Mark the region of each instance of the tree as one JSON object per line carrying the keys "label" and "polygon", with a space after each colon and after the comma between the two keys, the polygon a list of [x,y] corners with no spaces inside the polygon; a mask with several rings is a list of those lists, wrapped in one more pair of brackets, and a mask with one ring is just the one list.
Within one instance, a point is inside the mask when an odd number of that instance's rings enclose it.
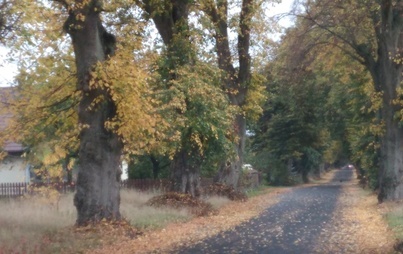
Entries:
{"label": "tree", "polygon": [[164,178],[169,178],[169,172],[168,167],[170,163],[168,156],[157,155],[151,154],[146,154],[146,155],[131,157],[131,160],[128,165],[128,174],[130,179],[146,179],[151,178],[155,179]]}
{"label": "tree", "polygon": [[151,17],[160,35],[165,46],[156,70],[158,74],[157,82],[162,89],[166,91],[163,100],[167,105],[171,105],[171,111],[163,113],[165,117],[179,134],[179,141],[168,144],[173,150],[170,168],[174,191],[189,193],[193,196],[200,196],[200,169],[207,164],[214,164],[214,160],[209,159],[206,155],[212,155],[214,150],[217,156],[227,154],[227,146],[232,136],[227,133],[229,122],[233,114],[224,95],[219,86],[219,72],[215,67],[200,61],[197,57],[195,48],[192,42],[192,33],[189,22],[190,9],[193,1],[185,1],[167,0],[162,4],[151,1],[143,1],[139,4],[149,17]]}
{"label": "tree", "polygon": [[[161,74],[163,80],[170,83],[177,78],[174,74],[181,66],[188,64],[192,61],[190,45],[188,39],[189,33],[188,28],[189,2],[185,1],[164,1],[163,5],[147,0],[137,3],[151,19],[152,18],[157,29],[166,47],[166,60],[163,67],[158,70]],[[175,191],[180,191],[186,193],[191,193],[192,197],[200,194],[199,170],[194,163],[190,163],[188,156],[192,157],[192,151],[187,151],[185,147],[181,147],[173,156],[173,161],[171,164],[171,168],[173,184],[172,189]],[[185,137],[181,137],[182,142],[191,137],[189,132]],[[168,83],[167,90],[172,85]]]}
{"label": "tree", "polygon": [[[161,37],[166,47],[166,61],[163,66],[159,70],[163,79],[167,79],[168,83],[173,82],[179,78],[175,75],[181,67],[190,64],[194,63],[194,54],[189,39],[189,11],[190,1],[178,1],[174,0],[166,1],[161,5],[148,0],[143,2],[142,7],[152,18]],[[173,181],[173,190],[191,194],[192,196],[196,196],[200,195],[200,170],[197,152],[193,146],[186,146],[192,135],[192,130],[189,128],[182,131],[181,143],[180,147],[173,156],[173,160],[171,164],[171,178]],[[184,107],[188,109],[190,103],[185,103]],[[168,84],[168,88],[172,85]]]}
{"label": "tree", "polygon": [[400,100],[398,91],[401,86],[401,73],[403,65],[401,59],[401,36],[403,25],[403,9],[400,1],[383,0],[381,1],[352,1],[346,2],[336,1],[307,1],[304,7],[305,12],[301,14],[311,25],[309,27],[310,31],[321,31],[321,39],[333,44],[336,44],[354,59],[366,67],[371,75],[376,91],[382,94],[382,107],[379,113],[379,119],[384,126],[384,134],[381,141],[381,160],[379,186],[380,184],[379,201],[403,199],[403,181],[400,180],[402,176],[403,161],[402,157],[403,135],[399,119],[395,116],[400,110]]}
{"label": "tree", "polygon": [[20,17],[20,13],[14,11],[12,6],[16,4],[14,0],[1,0],[0,3],[0,43],[5,44],[7,39],[10,39],[13,30],[19,21]]}
{"label": "tree", "polygon": [[[136,154],[149,143],[154,143],[157,136],[156,125],[161,130],[168,126],[158,114],[159,104],[151,95],[145,75],[146,65],[142,59],[133,55],[141,45],[141,36],[134,37],[126,28],[141,31],[141,24],[129,20],[121,21],[122,17],[114,5],[102,6],[102,1],[54,1],[50,3],[40,2],[22,2],[20,9],[40,10],[36,12],[24,12],[22,25],[17,34],[17,40],[14,46],[22,56],[19,63],[20,69],[16,97],[10,104],[14,117],[9,127],[10,133],[15,139],[28,145],[31,151],[39,150],[41,146],[49,149],[49,156],[37,156],[44,167],[67,163],[72,155],[77,156],[76,165],[78,169],[77,190],[75,197],[75,203],[78,214],[77,224],[81,225],[106,219],[119,219],[119,195],[120,165],[123,154]],[[116,34],[123,40],[119,43],[113,35],[107,32],[101,21],[101,12],[108,7],[111,14],[106,16],[105,20],[122,24],[114,26]],[[69,34],[70,39],[61,33],[62,29]],[[39,11],[42,16],[35,16]]]}
{"label": "tree", "polygon": [[116,44],[116,39],[114,35],[107,32],[102,23],[100,16],[102,9],[102,1],[95,0],[91,1],[75,1],[73,6],[69,6],[66,2],[62,1],[69,13],[68,17],[64,25],[64,29],[71,37],[75,55],[75,60],[77,71],[77,90],[81,92],[81,97],[78,107],[78,120],[81,125],[78,168],[78,174],[74,202],[78,213],[77,224],[82,225],[91,221],[95,222],[104,219],[120,219],[119,207],[120,203],[119,185],[120,175],[120,162],[123,145],[119,135],[105,126],[107,122],[112,120],[117,114],[116,104],[108,90],[98,84],[100,80],[94,74],[94,69],[96,65],[106,60],[114,55]]}
{"label": "tree", "polygon": [[[308,182],[308,173],[314,173],[319,170],[319,166],[323,161],[323,152],[328,141],[326,135],[327,131],[323,116],[323,106],[326,102],[328,90],[326,83],[321,83],[312,71],[304,70],[297,70],[293,69],[293,74],[286,70],[289,66],[280,60],[277,67],[288,66],[281,70],[278,68],[272,68],[277,73],[269,79],[275,80],[268,84],[269,98],[265,106],[263,115],[254,131],[253,142],[252,146],[258,158],[265,157],[269,160],[264,163],[267,165],[255,165],[258,167],[263,167],[264,171],[268,173],[268,181],[275,184],[286,184],[290,183],[290,173],[293,171],[300,174],[304,182]],[[295,72],[300,72],[296,76]]]}
{"label": "tree", "polygon": [[[245,140],[246,130],[246,117],[247,119],[246,109],[249,97],[248,93],[252,86],[251,58],[250,53],[251,35],[253,23],[252,19],[260,4],[252,0],[243,0],[240,7],[239,18],[238,23],[235,29],[237,32],[237,56],[232,55],[228,31],[230,27],[229,23],[231,22],[228,14],[230,2],[226,1],[214,1],[208,0],[203,2],[201,8],[209,18],[212,24],[212,34],[214,36],[218,67],[223,71],[222,84],[222,89],[227,95],[231,104],[238,108],[238,112],[235,117],[233,128],[238,141],[234,144],[234,155],[232,159],[227,158],[221,163],[216,181],[235,187],[237,186],[244,159]],[[261,103],[262,97],[258,92],[253,102]],[[259,92],[259,84],[255,84],[255,89]],[[238,59],[237,63],[234,63],[234,59]]]}
{"label": "tree", "polygon": [[[294,172],[298,172],[302,175],[302,179],[306,182],[308,173],[318,175],[321,167],[326,165],[341,166],[355,161],[357,169],[362,165],[357,162],[365,162],[365,175],[372,175],[373,166],[372,159],[376,147],[379,128],[373,121],[377,103],[375,99],[368,103],[371,98],[376,98],[376,94],[369,80],[371,75],[358,63],[354,62],[338,47],[322,40],[320,31],[307,33],[307,23],[305,19],[297,19],[296,26],[287,30],[275,52],[274,57],[267,67],[268,79],[267,89],[269,93],[268,100],[264,108],[264,113],[254,130],[252,149],[257,162],[255,166],[267,173],[269,181],[275,184],[284,184],[289,182],[289,170],[293,167]],[[373,135],[372,139],[367,137]]]}

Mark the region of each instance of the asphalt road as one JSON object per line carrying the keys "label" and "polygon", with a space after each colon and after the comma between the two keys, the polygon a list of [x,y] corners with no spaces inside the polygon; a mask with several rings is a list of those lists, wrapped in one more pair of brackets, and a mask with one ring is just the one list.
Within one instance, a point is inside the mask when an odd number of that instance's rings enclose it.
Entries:
{"label": "asphalt road", "polygon": [[350,180],[353,174],[352,170],[338,170],[335,174],[333,179],[329,183],[316,186],[303,187],[297,188],[290,192],[285,193],[280,197],[280,201],[263,212],[260,216],[238,226],[232,230],[223,232],[216,236],[207,239],[195,245],[185,248],[175,250],[173,253],[191,254],[200,253],[267,253],[271,254],[296,253],[300,254],[309,253],[315,253],[314,248],[319,244],[317,240],[321,232],[331,223],[332,215],[335,210],[338,195],[340,195],[342,185]]}

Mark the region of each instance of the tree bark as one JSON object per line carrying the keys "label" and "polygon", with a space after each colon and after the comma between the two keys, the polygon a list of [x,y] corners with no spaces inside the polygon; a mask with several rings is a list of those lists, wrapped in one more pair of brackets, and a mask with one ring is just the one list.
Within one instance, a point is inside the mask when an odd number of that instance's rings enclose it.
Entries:
{"label": "tree bark", "polygon": [[[116,114],[116,106],[108,92],[100,86],[91,86],[89,81],[96,82],[96,77],[91,77],[91,72],[96,64],[105,60],[113,53],[115,45],[115,37],[105,31],[100,18],[101,1],[94,0],[84,4],[80,1],[76,1],[79,7],[72,7],[69,11],[69,17],[65,24],[64,29],[71,36],[74,50],[78,81],[77,89],[82,92],[82,97],[78,107],[79,124],[82,129],[80,133],[80,139],[77,182],[74,200],[78,216],[76,222],[79,226],[94,222],[98,222],[104,219],[120,219],[121,215],[119,211],[120,200],[119,185],[121,172],[120,162],[123,145],[118,135],[111,130],[105,128],[105,122],[112,119]],[[85,19],[78,19],[78,15],[83,15]],[[101,102],[94,103],[98,98],[102,98]]]}
{"label": "tree bark", "polygon": [[172,191],[173,191],[191,194],[194,197],[199,197],[201,193],[200,180],[200,166],[196,163],[194,163],[193,159],[189,152],[189,151],[182,149],[175,154],[173,161],[171,165],[171,178],[173,181],[172,187]]}
{"label": "tree bark", "polygon": [[386,112],[388,109],[384,106],[384,110],[381,110],[385,113],[383,119],[385,123],[385,133],[382,139],[381,150],[381,172],[379,181],[380,189],[378,199],[381,202],[385,200],[399,200],[403,199],[403,161],[402,157],[403,153],[403,129],[399,125],[398,121],[394,119],[393,114]]}
{"label": "tree bark", "polygon": [[382,92],[382,106],[380,118],[383,122],[385,129],[384,135],[381,139],[381,161],[379,179],[379,184],[380,188],[378,196],[378,200],[381,202],[385,200],[398,200],[403,199],[403,130],[399,123],[399,119],[396,119],[395,114],[400,108],[392,102],[398,98],[396,89],[400,86],[401,78],[402,66],[395,63],[391,60],[386,52],[394,52],[386,49],[394,44],[388,43],[387,38],[383,38],[380,45],[381,50],[378,54],[378,59],[375,67],[371,73],[374,81],[375,87]]}
{"label": "tree bark", "polygon": [[389,1],[383,1],[380,7],[379,21],[380,25],[375,28],[378,41],[377,60],[365,61],[373,79],[376,90],[382,93],[382,107],[380,116],[385,128],[385,132],[381,139],[381,153],[379,181],[380,188],[378,198],[380,202],[387,200],[399,200],[403,199],[403,129],[395,115],[401,108],[394,101],[398,99],[397,89],[401,86],[403,66],[399,61],[402,57],[400,52],[403,48],[402,32],[403,24],[403,10],[401,6],[395,6]]}
{"label": "tree bark", "polygon": [[153,178],[154,179],[158,179],[158,177],[160,170],[160,163],[157,158],[156,159],[154,155],[150,155],[150,157],[149,157],[152,164]]}
{"label": "tree bark", "polygon": [[[217,58],[219,68],[224,71],[223,84],[223,90],[226,92],[231,104],[241,108],[246,103],[246,97],[251,79],[251,58],[249,53],[250,43],[251,19],[252,21],[253,10],[252,5],[254,0],[243,0],[242,4],[239,24],[238,41],[237,47],[239,62],[239,68],[237,72],[235,67],[234,67],[229,44],[228,29],[228,2],[226,0],[222,1],[210,1],[205,7],[205,11],[215,27],[215,38]],[[244,160],[244,153],[246,130],[246,120],[244,114],[240,113],[236,115],[234,123],[234,131],[239,141],[234,146],[235,157],[231,159],[226,158],[221,164],[219,171],[215,178],[216,181],[237,188],[240,174]]]}
{"label": "tree bark", "polygon": [[[160,10],[160,2],[158,5],[150,0],[143,0],[142,8],[148,13],[153,20],[160,35],[167,49],[167,56],[170,61],[170,65],[166,67],[168,70],[169,76],[165,78],[168,80],[168,87],[170,86],[169,82],[175,80],[175,69],[187,65],[194,63],[194,52],[193,54],[189,34],[189,1],[173,0],[164,0],[165,10]],[[180,148],[176,153],[171,164],[171,170],[172,190],[190,194],[195,197],[200,195],[200,166],[195,162],[195,158],[202,156],[197,152],[187,149],[190,135],[183,135]],[[182,132],[190,133],[191,129],[187,129]],[[186,107],[192,107],[187,103]]]}
{"label": "tree bark", "polygon": [[222,162],[214,179],[215,182],[223,183],[223,184],[237,188],[242,168],[244,155],[246,128],[246,120],[242,114],[238,114],[235,119],[234,124],[235,133],[238,137],[238,141],[234,145],[235,157],[230,160],[227,158]]}

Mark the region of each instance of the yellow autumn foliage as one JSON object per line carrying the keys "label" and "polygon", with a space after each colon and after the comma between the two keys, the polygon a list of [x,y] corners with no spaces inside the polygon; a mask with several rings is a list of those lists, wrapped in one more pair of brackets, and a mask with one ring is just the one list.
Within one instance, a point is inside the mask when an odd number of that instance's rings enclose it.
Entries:
{"label": "yellow autumn foliage", "polygon": [[[80,129],[87,126],[78,126],[77,106],[82,94],[76,88],[77,83],[74,56],[71,46],[70,38],[63,33],[63,25],[68,15],[61,11],[61,6],[56,2],[29,2],[23,1],[16,7],[16,13],[21,13],[22,26],[17,35],[17,40],[13,43],[14,55],[18,54],[19,72],[17,79],[17,86],[13,88],[7,107],[7,112],[13,116],[9,121],[7,130],[0,136],[1,141],[11,140],[22,143],[29,148],[30,153],[26,156],[37,168],[38,174],[42,173],[53,177],[62,176],[61,162],[69,155],[77,156]],[[149,86],[149,59],[144,59],[140,53],[143,45],[142,36],[138,36],[139,32],[143,31],[144,22],[131,19],[116,26],[118,41],[116,55],[106,61],[95,66],[92,75],[94,81],[92,86],[99,86],[105,89],[117,106],[117,117],[105,123],[105,127],[116,131],[124,141],[126,153],[139,153],[153,146],[157,146],[156,138],[161,138],[168,125],[158,114],[159,102],[152,96],[153,92]],[[119,23],[119,13],[113,17],[109,13],[104,17],[112,22]],[[105,3],[105,7],[111,10],[118,8],[116,3]],[[100,97],[93,101],[91,107],[95,107],[106,98]],[[118,1],[122,4],[126,1]]]}
{"label": "yellow autumn foliage", "polygon": [[251,81],[248,87],[248,92],[246,96],[246,102],[242,107],[244,114],[249,120],[253,121],[257,121],[262,114],[263,110],[262,105],[267,100],[266,85],[266,78],[262,75],[253,72]]}
{"label": "yellow autumn foliage", "polygon": [[[118,133],[124,144],[125,155],[153,152],[172,156],[181,147],[189,145],[201,154],[219,147],[223,150],[230,150],[231,143],[236,141],[233,125],[234,115],[242,112],[248,119],[256,120],[262,112],[261,104],[266,98],[264,94],[264,78],[260,75],[253,75],[246,101],[242,108],[230,106],[226,95],[222,88],[222,74],[214,64],[200,61],[171,70],[177,78],[168,81],[159,75],[155,64],[165,56],[145,43],[147,22],[143,19],[142,14],[132,1],[120,0],[116,1],[104,1],[103,9],[107,10],[103,15],[104,23],[109,24],[108,30],[117,36],[117,46],[115,55],[95,66],[91,74],[90,87],[103,89],[107,94],[97,97],[89,107],[95,107],[110,98],[116,105],[116,117],[107,121],[104,127]],[[15,8],[15,12],[21,14],[22,25],[13,44],[14,53],[19,65],[19,72],[11,101],[7,108],[13,116],[6,132],[8,136],[1,135],[2,142],[8,139],[23,143],[31,151],[27,156],[39,169],[49,175],[61,177],[61,164],[68,156],[77,157],[80,130],[88,126],[78,126],[77,106],[82,95],[77,89],[75,58],[70,39],[63,31],[64,23],[68,15],[58,1],[21,1]],[[81,20],[86,18],[78,15]],[[72,4],[72,0],[65,3]]]}

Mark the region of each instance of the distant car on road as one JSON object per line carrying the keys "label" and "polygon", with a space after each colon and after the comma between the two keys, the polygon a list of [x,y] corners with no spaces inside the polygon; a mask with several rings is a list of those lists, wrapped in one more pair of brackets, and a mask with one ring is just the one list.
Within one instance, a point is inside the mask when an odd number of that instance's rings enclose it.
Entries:
{"label": "distant car on road", "polygon": [[351,164],[349,164],[340,168],[343,170],[354,170],[355,167]]}

